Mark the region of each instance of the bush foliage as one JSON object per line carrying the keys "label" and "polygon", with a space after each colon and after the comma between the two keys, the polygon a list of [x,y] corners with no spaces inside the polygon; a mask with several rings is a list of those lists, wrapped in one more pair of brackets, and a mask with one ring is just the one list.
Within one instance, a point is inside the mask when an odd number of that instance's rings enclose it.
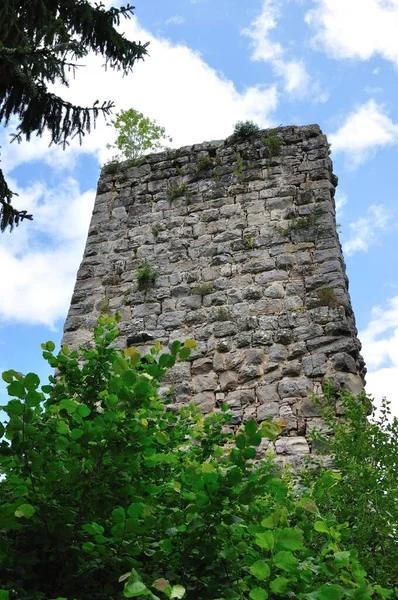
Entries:
{"label": "bush foliage", "polygon": [[389,403],[384,399],[378,412],[365,395],[355,398],[349,393],[340,394],[337,401],[344,413],[344,420],[337,418],[334,408],[335,404],[331,388],[324,391],[328,402],[323,412],[323,416],[328,430],[314,432],[314,441],[319,448],[318,452],[333,456],[333,467],[339,481],[325,492],[324,485],[324,476],[328,477],[328,471],[325,467],[318,470],[310,469],[304,474],[304,479],[312,488],[314,494],[321,501],[324,515],[333,515],[339,522],[346,522],[350,525],[342,531],[342,539],[346,545],[355,545],[358,549],[360,559],[370,576],[385,586],[398,583],[398,418],[392,418]]}
{"label": "bush foliage", "polygon": [[235,124],[234,129],[233,135],[234,139],[241,139],[243,140],[248,138],[259,131],[259,126],[252,121],[247,120],[246,122],[239,121]]}
{"label": "bush foliage", "polygon": [[[101,317],[95,331],[95,347],[70,353],[66,346],[56,355],[52,341],[43,345],[43,356],[59,374],[42,387],[36,374],[8,371],[3,374],[11,400],[4,408],[8,416],[0,452],[0,493],[2,508],[0,515],[0,600],[114,600],[124,598],[185,598],[189,600],[259,600],[297,597],[312,600],[390,598],[394,592],[370,583],[354,549],[345,546],[346,524],[338,524],[333,514],[323,517],[309,488],[302,493],[292,485],[289,476],[279,474],[270,458],[254,464],[262,438],[274,439],[281,431],[276,423],[248,421],[235,435],[226,427],[230,417],[225,410],[205,417],[192,406],[175,411],[158,397],[159,380],[178,359],[187,360],[195,342],[173,342],[168,354],[158,344],[143,358],[133,347],[122,352],[111,347],[117,335],[116,318]],[[323,474],[323,490],[332,490],[336,479],[334,473]]]}
{"label": "bush foliage", "polygon": [[135,161],[148,152],[163,149],[163,142],[172,140],[166,133],[165,129],[136,110],[131,108],[127,110],[123,110],[116,114],[116,118],[110,122],[114,126],[117,137],[114,144],[108,144],[106,148],[118,150],[120,154],[115,158],[118,160],[130,160]]}

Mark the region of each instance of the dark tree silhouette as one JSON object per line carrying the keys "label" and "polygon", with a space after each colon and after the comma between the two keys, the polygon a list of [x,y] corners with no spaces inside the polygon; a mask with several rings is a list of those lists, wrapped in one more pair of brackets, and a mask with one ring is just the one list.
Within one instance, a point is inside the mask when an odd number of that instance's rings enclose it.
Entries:
{"label": "dark tree silhouette", "polygon": [[[78,68],[77,61],[92,51],[103,56],[107,67],[129,73],[137,60],[143,59],[147,52],[147,43],[129,41],[115,29],[122,17],[130,18],[135,7],[128,4],[124,7],[106,10],[102,2],[93,6],[86,0],[0,0],[0,125],[7,125],[11,117],[15,116],[20,120],[12,140],[29,140],[32,134],[41,136],[46,130],[50,133],[51,143],[66,145],[72,137],[78,136],[81,141],[85,133],[89,133],[99,114],[109,115],[114,105],[112,101],[95,102],[91,108],[75,105],[48,91],[48,84],[58,82],[68,87],[68,75]],[[10,190],[0,168],[0,231],[10,230],[22,220],[33,218],[25,211],[16,209],[12,204],[14,193]]]}

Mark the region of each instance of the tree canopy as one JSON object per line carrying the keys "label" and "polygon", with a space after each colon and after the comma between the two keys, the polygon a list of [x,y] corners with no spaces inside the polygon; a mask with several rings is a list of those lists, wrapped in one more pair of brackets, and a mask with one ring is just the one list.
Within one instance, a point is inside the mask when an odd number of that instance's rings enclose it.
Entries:
{"label": "tree canopy", "polygon": [[[41,385],[38,375],[10,370],[2,374],[10,399],[4,410],[7,422],[0,424],[0,600],[119,600],[123,598],[205,600],[372,600],[397,598],[394,553],[385,555],[375,569],[366,555],[374,550],[358,528],[359,512],[354,506],[357,494],[344,483],[347,472],[346,453],[339,462],[340,471],[310,469],[306,482],[297,482],[288,471],[279,471],[271,455],[264,455],[264,441],[275,439],[283,430],[278,422],[248,420],[236,433],[230,426],[231,414],[226,406],[205,417],[192,405],[177,409],[171,388],[167,396],[160,396],[160,380],[178,360],[189,360],[194,340],[174,341],[168,351],[157,342],[144,357],[133,346],[121,351],[113,347],[120,317],[100,316],[93,346],[75,351],[64,346],[57,355],[52,341],[43,344],[43,356],[58,373],[50,378],[50,385]],[[396,523],[391,513],[389,530],[383,526],[382,535],[396,537]],[[376,535],[377,520],[368,518],[369,506],[361,515]],[[369,496],[364,475],[358,492]],[[345,499],[347,505],[341,522],[337,517]],[[382,481],[391,469],[385,460]],[[359,482],[360,470],[355,466],[354,482]],[[366,560],[371,572],[367,573],[361,562]],[[396,457],[396,447],[390,444],[392,455]],[[354,438],[350,446],[356,454]],[[369,453],[377,457],[368,443]]]}
{"label": "tree canopy", "polygon": [[149,151],[159,150],[163,148],[162,142],[167,141],[171,142],[173,140],[166,133],[165,129],[136,110],[133,108],[119,112],[111,123],[114,127],[117,134],[117,137],[114,144],[107,144],[108,148],[117,150],[121,153],[113,160],[124,159],[135,161]]}
{"label": "tree canopy", "polygon": [[[68,75],[78,68],[78,61],[91,51],[104,57],[105,66],[129,74],[136,62],[147,54],[147,43],[130,41],[116,29],[122,17],[130,18],[135,7],[128,4],[124,7],[106,9],[103,3],[92,5],[87,0],[3,0],[0,4],[0,125],[6,126],[13,116],[19,121],[12,139],[19,142],[23,139],[30,140],[32,133],[41,136],[45,131],[49,132],[51,143],[66,145],[69,139],[78,136],[81,141],[85,133],[89,133],[99,114],[109,115],[114,105],[113,101],[94,102],[92,107],[79,106],[65,100],[50,91],[47,86],[57,82],[68,87]],[[26,211],[17,209],[11,204],[15,194],[10,190],[0,168],[0,231],[10,230],[22,220],[33,218]]]}

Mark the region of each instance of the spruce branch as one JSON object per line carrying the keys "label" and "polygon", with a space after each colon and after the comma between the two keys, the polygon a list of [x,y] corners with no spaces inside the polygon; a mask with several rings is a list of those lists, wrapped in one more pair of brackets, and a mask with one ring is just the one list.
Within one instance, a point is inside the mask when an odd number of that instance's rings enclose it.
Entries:
{"label": "spruce branch", "polygon": [[[84,135],[93,128],[99,115],[109,116],[114,105],[112,101],[95,102],[91,107],[75,105],[48,91],[48,84],[60,83],[68,88],[68,73],[74,73],[81,65],[76,62],[91,51],[104,57],[105,66],[126,74],[131,72],[137,60],[142,60],[147,54],[147,43],[130,41],[115,29],[123,18],[132,18],[134,8],[131,4],[117,8],[106,9],[102,1],[93,6],[88,0],[0,0],[0,125],[7,125],[12,117],[17,117],[19,122],[12,140],[20,141],[24,138],[29,141],[32,133],[41,136],[45,131],[49,132],[51,143],[67,145],[70,139],[78,136],[80,144]],[[12,208],[11,199],[14,194],[9,190],[2,172],[0,182],[0,231],[11,228],[22,220],[33,218],[25,212]]]}

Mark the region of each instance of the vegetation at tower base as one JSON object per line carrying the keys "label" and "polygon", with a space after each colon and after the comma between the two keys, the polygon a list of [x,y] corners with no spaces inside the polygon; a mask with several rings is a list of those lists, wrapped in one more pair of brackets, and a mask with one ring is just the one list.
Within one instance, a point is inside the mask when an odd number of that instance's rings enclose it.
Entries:
{"label": "vegetation at tower base", "polygon": [[[289,598],[316,600],[392,598],[395,591],[370,583],[357,557],[358,551],[342,544],[346,524],[338,524],[333,515],[324,518],[312,495],[293,486],[289,476],[279,474],[271,458],[253,465],[262,437],[274,438],[281,431],[277,423],[248,421],[236,435],[228,429],[228,413],[223,411],[205,417],[192,407],[172,411],[158,396],[158,380],[179,359],[188,359],[194,341],[173,342],[168,354],[157,344],[144,358],[132,347],[123,353],[110,346],[117,336],[116,319],[102,316],[95,330],[95,347],[71,353],[65,346],[58,355],[52,342],[43,343],[44,356],[59,375],[41,388],[38,375],[7,371],[2,375],[12,399],[4,408],[8,416],[0,452],[0,532],[0,600],[114,600],[124,598],[163,598],[259,600]],[[328,490],[336,478],[329,472]]]}
{"label": "vegetation at tower base", "polygon": [[324,390],[328,401],[323,412],[326,427],[313,433],[313,443],[317,444],[318,452],[333,456],[333,468],[339,478],[338,484],[326,488],[325,484],[330,478],[330,472],[326,469],[315,470],[316,462],[303,476],[304,482],[312,489],[314,497],[320,502],[324,514],[334,516],[340,522],[348,522],[350,526],[342,530],[342,539],[346,545],[355,545],[358,549],[361,562],[370,576],[381,584],[389,586],[392,582],[398,582],[398,418],[392,418],[388,402],[384,399],[378,412],[364,394],[356,398],[347,393],[338,395],[338,403],[340,411],[344,410],[344,419],[336,418],[335,403],[331,387]]}
{"label": "vegetation at tower base", "polygon": [[[19,122],[14,139],[20,141],[24,138],[29,140],[32,134],[42,135],[45,131],[49,131],[51,143],[66,145],[76,134],[80,139],[90,131],[100,113],[109,115],[114,102],[95,103],[91,108],[75,105],[50,92],[47,86],[57,82],[68,87],[68,73],[78,69],[77,61],[92,51],[103,56],[107,67],[120,70],[125,74],[131,72],[136,61],[147,54],[146,45],[130,41],[116,30],[121,17],[130,17],[133,13],[133,6],[106,9],[101,2],[92,5],[88,0],[44,0],[27,2],[23,0],[2,0],[0,6],[0,125],[7,125],[12,117],[17,117]],[[9,188],[0,169],[0,231],[10,230],[22,220],[32,218],[26,211],[18,210],[11,204],[14,194]]]}

